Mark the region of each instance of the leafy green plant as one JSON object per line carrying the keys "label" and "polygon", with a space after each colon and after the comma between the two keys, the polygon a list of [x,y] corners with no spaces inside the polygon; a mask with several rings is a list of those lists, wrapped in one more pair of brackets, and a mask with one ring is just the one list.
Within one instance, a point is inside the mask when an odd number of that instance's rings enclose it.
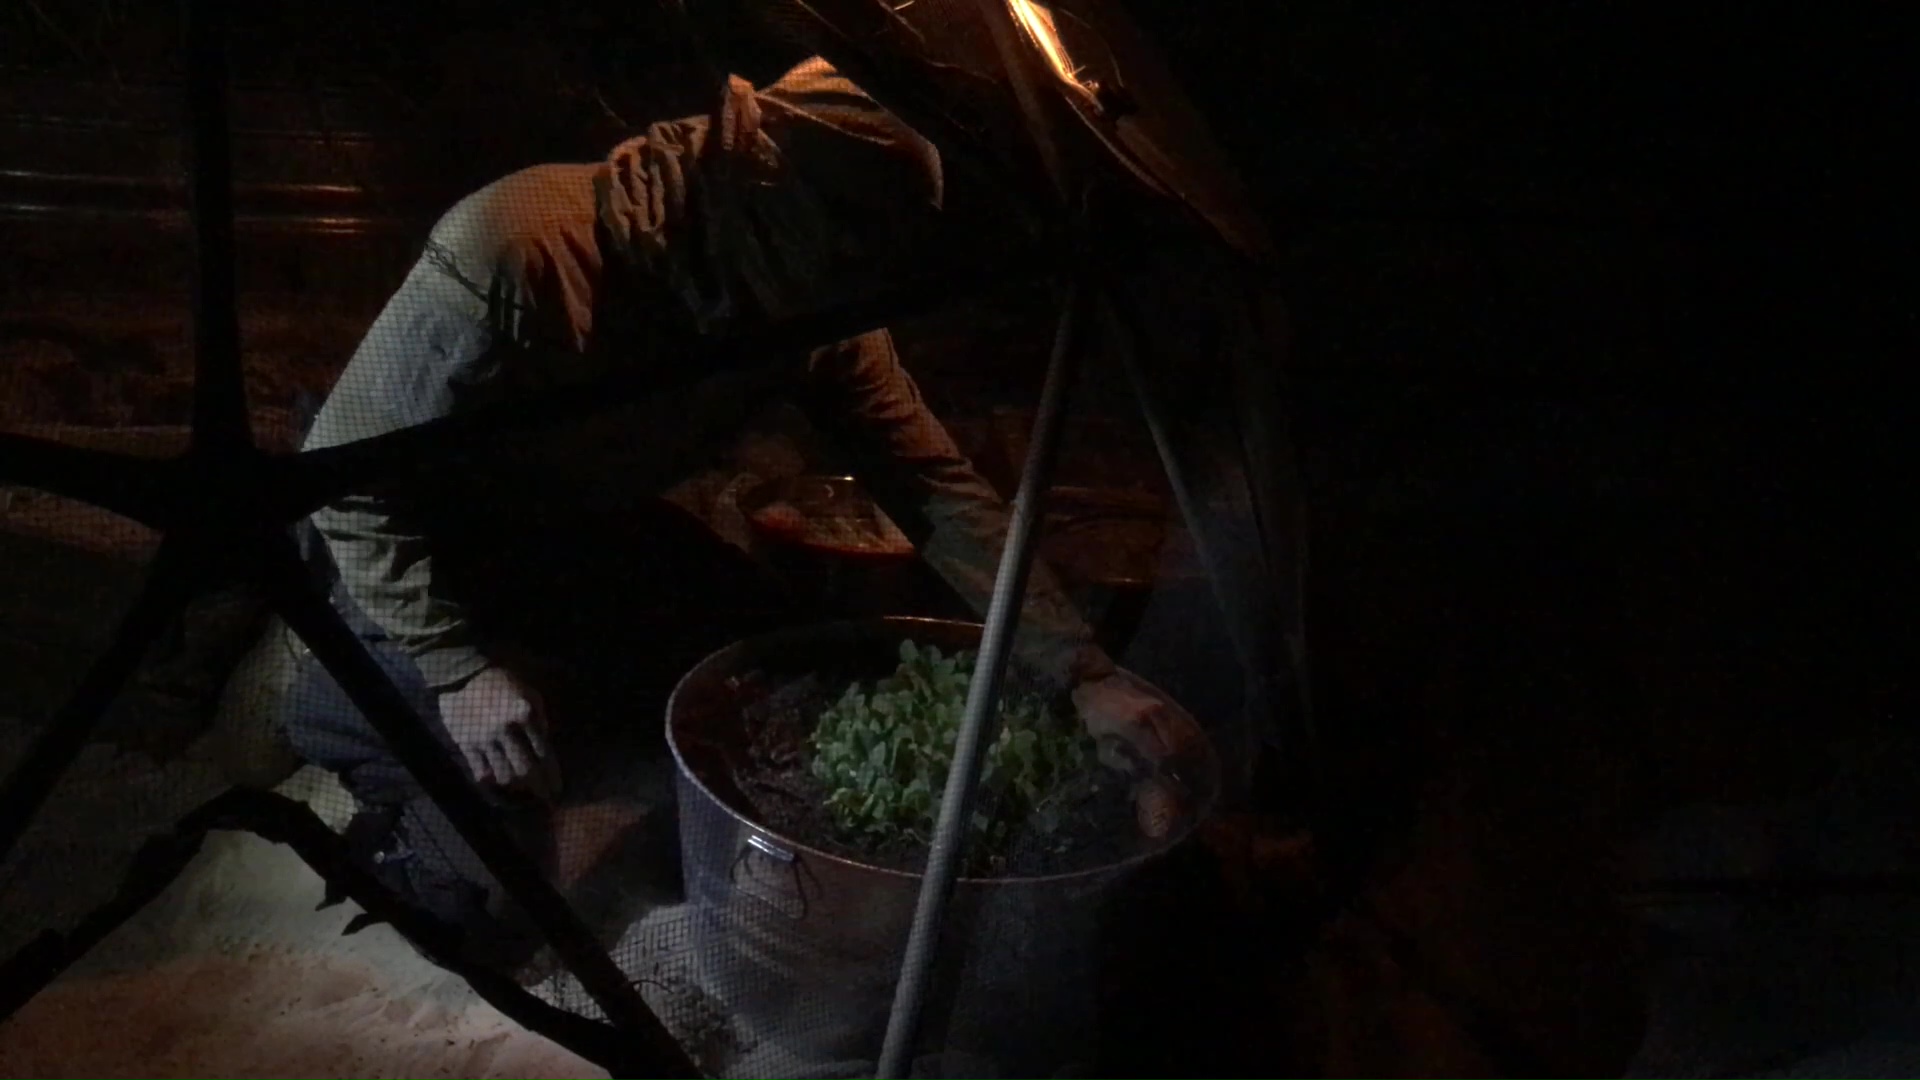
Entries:
{"label": "leafy green plant", "polygon": [[[931,834],[951,763],[976,658],[969,650],[950,655],[908,641],[901,644],[899,668],[867,689],[857,683],[823,713],[811,737],[813,775],[829,786],[828,806],[840,827],[852,834],[882,840],[909,837],[925,841]],[[986,756],[981,789],[993,811],[976,810],[970,825],[976,837],[996,846],[1021,826],[1047,834],[1058,830],[1060,806],[1092,780],[1095,745],[1072,717],[1058,715],[1045,700],[1031,694],[1007,693],[1001,702],[1000,729]]]}

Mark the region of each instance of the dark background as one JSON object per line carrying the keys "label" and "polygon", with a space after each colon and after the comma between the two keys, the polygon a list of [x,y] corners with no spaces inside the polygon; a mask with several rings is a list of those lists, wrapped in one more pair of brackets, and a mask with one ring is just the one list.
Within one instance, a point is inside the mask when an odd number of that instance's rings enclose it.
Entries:
{"label": "dark background", "polygon": [[[1140,5],[1276,226],[1296,328],[1297,433],[1314,488],[1314,627],[1328,704],[1403,730],[1410,715],[1443,712],[1467,727],[1531,694],[1538,720],[1475,738],[1530,761],[1611,761],[1606,813],[1641,814],[1656,800],[1768,787],[1811,764],[1806,740],[1894,718],[1914,642],[1904,602],[1914,556],[1898,437],[1914,314],[1901,282],[1913,213],[1895,173],[1914,114],[1901,64],[1911,18],[1884,4],[1789,20],[1699,8],[1653,14],[1598,4],[1454,5],[1415,12],[1368,5],[1167,4]],[[261,422],[276,426],[296,390],[322,390],[444,206],[493,177],[535,161],[593,159],[646,120],[702,107],[697,56],[651,5],[575,4],[557,12],[495,2],[399,9],[365,3],[241,5],[234,54],[244,324]],[[39,0],[6,5],[0,195],[8,411],[21,423],[176,425],[186,418],[185,285],[190,254],[181,203],[176,14],[171,5]],[[916,367],[969,432],[989,407],[1030,401],[1047,312],[966,312],[904,332]],[[763,79],[789,57],[740,30],[723,46]]]}
{"label": "dark background", "polygon": [[[1463,771],[1479,803],[1597,863],[1674,806],[1792,799],[1834,781],[1828,748],[1910,725],[1914,546],[1905,432],[1915,316],[1908,290],[1913,188],[1898,174],[1915,126],[1910,12],[1888,3],[1771,17],[1738,6],[1496,5],[1239,4],[1167,0],[1139,5],[1271,216],[1296,326],[1294,424],[1313,494],[1312,644],[1330,734],[1354,785],[1353,820],[1391,832],[1422,778]],[[648,4],[304,5],[245,4],[234,60],[244,331],[261,424],[277,431],[296,391],[324,389],[441,208],[504,171],[545,160],[593,160],[634,126],[701,107],[695,56]],[[0,408],[8,425],[173,426],[187,417],[186,270],[173,5],[19,0],[0,12]],[[990,405],[1031,401],[1047,314],[1033,309],[962,312],[901,331],[911,362],[977,449]],[[786,57],[770,48],[741,62],[763,78]],[[1909,830],[1898,866],[1910,872],[1920,851]]]}

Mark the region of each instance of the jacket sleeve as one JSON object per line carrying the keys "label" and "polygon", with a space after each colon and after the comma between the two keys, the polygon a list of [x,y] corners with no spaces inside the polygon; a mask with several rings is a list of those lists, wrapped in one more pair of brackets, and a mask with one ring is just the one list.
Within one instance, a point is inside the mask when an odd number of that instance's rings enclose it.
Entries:
{"label": "jacket sleeve", "polygon": [[[927,407],[911,377],[900,364],[889,333],[880,330],[818,351],[811,358],[812,403],[817,425],[834,437],[854,456],[857,474],[890,517],[915,541],[924,560],[983,618],[988,607],[1010,521],[1007,507],[956,446],[948,432]],[[1030,574],[1016,650],[1039,672],[1067,685],[1108,675],[1115,669],[1047,566],[1036,561]]]}
{"label": "jacket sleeve", "polygon": [[[410,484],[401,483],[352,494],[316,512],[311,519],[326,545],[347,594],[374,624],[416,661],[431,688],[442,692],[458,687],[489,665],[473,640],[464,608],[435,590],[433,559]],[[317,450],[377,436],[445,415],[451,407],[450,372],[444,369],[448,358],[472,352],[478,343],[448,337],[481,333],[481,326],[457,319],[466,304],[425,266],[418,268],[371,329],[320,410],[303,448]]]}

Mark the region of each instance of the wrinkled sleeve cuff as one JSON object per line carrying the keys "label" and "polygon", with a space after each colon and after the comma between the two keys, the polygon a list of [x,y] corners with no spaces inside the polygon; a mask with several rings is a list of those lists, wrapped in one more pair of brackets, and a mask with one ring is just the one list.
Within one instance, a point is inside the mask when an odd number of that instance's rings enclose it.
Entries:
{"label": "wrinkled sleeve cuff", "polygon": [[437,694],[444,694],[458,689],[492,665],[487,657],[477,649],[463,645],[442,645],[414,653],[414,658],[427,686]]}

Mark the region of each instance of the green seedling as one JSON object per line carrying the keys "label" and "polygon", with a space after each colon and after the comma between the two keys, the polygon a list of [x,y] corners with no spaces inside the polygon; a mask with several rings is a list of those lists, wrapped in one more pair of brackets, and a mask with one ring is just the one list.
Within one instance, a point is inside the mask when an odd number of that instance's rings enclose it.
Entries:
{"label": "green seedling", "polygon": [[[850,835],[884,841],[907,837],[925,842],[932,832],[956,744],[976,657],[970,650],[949,655],[908,641],[901,644],[899,668],[869,688],[856,683],[823,714],[811,738],[813,775],[829,787],[828,805],[838,825]],[[970,824],[973,836],[996,850],[1018,828],[1050,835],[1061,827],[1061,808],[1093,781],[1095,745],[1071,715],[1061,715],[1035,694],[1004,693],[998,733],[986,754],[979,805]]]}

